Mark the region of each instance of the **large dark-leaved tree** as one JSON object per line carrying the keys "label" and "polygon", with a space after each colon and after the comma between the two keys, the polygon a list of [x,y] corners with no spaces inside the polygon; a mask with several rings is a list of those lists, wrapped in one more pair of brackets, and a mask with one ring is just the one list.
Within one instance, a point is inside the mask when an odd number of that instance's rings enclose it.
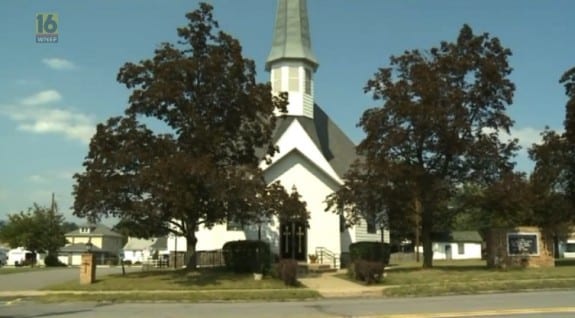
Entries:
{"label": "large dark-leaved tree", "polygon": [[177,44],[162,43],[152,58],[135,63],[127,63],[120,69],[117,79],[132,92],[124,115],[112,118],[97,127],[97,131],[90,144],[90,150],[84,162],[85,172],[76,175],[74,211],[76,216],[97,220],[102,217],[113,216],[132,226],[132,235],[146,237],[171,233],[184,236],[187,240],[188,269],[195,268],[196,231],[202,226],[209,228],[232,219],[237,222],[247,222],[257,217],[258,212],[252,211],[267,187],[259,166],[262,159],[269,158],[276,150],[272,142],[272,135],[275,125],[275,112],[285,112],[286,100],[284,95],[272,97],[270,85],[256,83],[255,62],[243,57],[239,41],[220,30],[212,13],[213,7],[202,2],[198,9],[186,15],[188,22],[186,26],[178,29],[180,40]]}
{"label": "large dark-leaved tree", "polygon": [[[575,67],[572,67],[564,73],[560,79],[560,83],[564,85],[565,89],[565,94],[567,95],[566,112],[564,123],[565,132],[564,135],[567,148],[571,155],[575,154]],[[575,160],[571,159],[569,163],[568,172],[568,183],[567,187],[569,200],[575,205]]]}
{"label": "large dark-leaved tree", "polygon": [[[477,35],[465,24],[460,31],[457,40],[453,42],[441,42],[439,46],[425,51],[412,50],[391,58],[389,67],[381,68],[367,84],[365,91],[372,94],[375,101],[382,101],[381,106],[369,109],[363,114],[358,125],[365,131],[367,137],[358,145],[358,151],[369,166],[386,166],[392,178],[385,179],[388,187],[404,188],[404,207],[415,206],[420,224],[424,255],[423,267],[432,267],[432,249],[431,234],[439,212],[446,210],[446,203],[453,194],[456,186],[472,180],[485,184],[498,180],[504,171],[510,171],[514,165],[511,161],[518,147],[516,140],[502,141],[502,132],[507,134],[514,123],[505,111],[512,102],[514,86],[509,77],[512,70],[508,63],[510,50],[502,46],[499,40],[486,33]],[[361,203],[360,197],[348,203]]]}
{"label": "large dark-leaved tree", "polygon": [[555,238],[556,245],[560,239],[564,239],[570,231],[571,226],[575,220],[575,214],[574,205],[569,196],[570,172],[569,168],[572,164],[574,152],[569,147],[565,134],[560,134],[547,128],[542,134],[542,143],[533,145],[529,150],[529,156],[535,163],[535,167],[530,179],[533,190],[533,219],[535,224],[543,228]]}

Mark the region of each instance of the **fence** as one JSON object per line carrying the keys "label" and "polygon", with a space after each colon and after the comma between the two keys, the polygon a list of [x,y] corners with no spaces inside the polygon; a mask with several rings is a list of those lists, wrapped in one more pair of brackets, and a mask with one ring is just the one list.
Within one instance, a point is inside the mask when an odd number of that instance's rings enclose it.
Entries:
{"label": "fence", "polygon": [[197,251],[197,267],[225,267],[225,262],[222,250],[213,250],[211,251]]}

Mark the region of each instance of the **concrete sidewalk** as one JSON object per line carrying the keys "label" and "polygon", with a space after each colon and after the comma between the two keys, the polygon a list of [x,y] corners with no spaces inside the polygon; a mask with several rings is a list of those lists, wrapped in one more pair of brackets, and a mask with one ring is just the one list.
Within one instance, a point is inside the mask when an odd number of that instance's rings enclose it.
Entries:
{"label": "concrete sidewalk", "polygon": [[328,298],[347,297],[345,298],[356,297],[377,297],[382,296],[382,286],[367,286],[354,283],[335,276],[339,274],[345,274],[345,271],[340,271],[333,273],[324,273],[316,277],[300,278],[299,281],[306,286],[311,289],[318,291],[323,297]]}

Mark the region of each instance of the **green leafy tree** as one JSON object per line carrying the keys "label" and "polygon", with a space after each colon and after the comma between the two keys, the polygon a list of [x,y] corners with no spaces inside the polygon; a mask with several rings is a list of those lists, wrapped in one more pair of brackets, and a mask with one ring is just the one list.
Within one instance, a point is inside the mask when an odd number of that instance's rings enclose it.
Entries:
{"label": "green leafy tree", "polygon": [[529,150],[530,159],[535,162],[535,167],[531,177],[531,181],[533,189],[534,209],[533,216],[535,223],[553,233],[554,237],[558,239],[566,236],[570,230],[570,226],[575,220],[575,211],[573,203],[569,197],[570,173],[570,169],[573,159],[573,153],[566,138],[565,134],[559,134],[547,128],[542,134],[542,144],[534,144]]}
{"label": "green leafy tree", "polygon": [[456,42],[443,42],[427,51],[413,50],[390,58],[390,67],[380,69],[366,85],[365,91],[373,94],[374,100],[383,102],[382,106],[369,109],[361,116],[359,126],[366,132],[366,138],[358,145],[358,151],[369,165],[390,167],[393,174],[391,187],[395,187],[395,180],[400,180],[400,188],[407,182],[410,197],[403,205],[408,206],[410,202],[418,202],[424,257],[423,267],[432,267],[432,249],[431,234],[438,213],[445,210],[446,204],[458,185],[468,181],[476,181],[482,184],[488,184],[500,178],[504,171],[510,171],[513,166],[511,159],[518,148],[516,140],[501,141],[500,132],[508,133],[513,122],[506,113],[507,106],[511,104],[515,86],[508,78],[512,70],[508,63],[511,52],[502,46],[499,40],[486,33],[476,36],[468,25],[463,25]]}
{"label": "green leafy tree", "polygon": [[288,194],[285,188],[281,185],[279,180],[268,185],[257,194],[256,200],[251,203],[249,210],[252,216],[247,218],[248,222],[256,225],[258,230],[258,240],[261,240],[261,230],[264,225],[273,225],[274,219],[281,221],[293,221],[302,222],[309,226],[308,222],[310,217],[306,202],[301,200],[301,196],[295,187]]}
{"label": "green leafy tree", "polygon": [[64,233],[68,233],[76,230],[80,227],[74,222],[65,221],[62,226],[63,230]]}
{"label": "green leafy tree", "polygon": [[11,248],[23,247],[29,250],[37,252],[45,252],[51,255],[56,255],[59,249],[66,244],[66,240],[64,236],[63,228],[64,216],[58,213],[56,204],[49,208],[40,206],[35,204],[25,212],[16,213],[8,215],[8,221],[4,227],[0,230],[0,240],[7,242]]}
{"label": "green leafy tree", "polygon": [[187,269],[196,268],[196,233],[200,226],[211,227],[231,219],[248,222],[256,217],[252,209],[254,202],[267,186],[259,165],[262,159],[268,159],[277,150],[271,141],[276,119],[275,112],[286,112],[286,95],[273,96],[269,84],[257,84],[254,62],[243,57],[240,42],[219,29],[210,5],[202,3],[198,9],[186,15],[188,22],[186,26],[178,29],[179,44],[164,43],[156,50],[153,58],[134,63],[127,63],[120,69],[117,80],[132,91],[125,114],[98,125],[95,136],[91,140],[89,152],[84,162],[85,172],[76,175],[74,212],[76,216],[97,220],[102,217],[114,216],[131,225],[144,237],[170,232],[187,238]]}

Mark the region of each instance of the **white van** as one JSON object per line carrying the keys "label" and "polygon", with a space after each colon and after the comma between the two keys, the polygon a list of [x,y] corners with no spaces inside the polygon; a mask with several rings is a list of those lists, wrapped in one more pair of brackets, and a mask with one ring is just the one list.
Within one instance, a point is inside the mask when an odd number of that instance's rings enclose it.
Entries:
{"label": "white van", "polygon": [[38,254],[20,247],[10,250],[8,253],[7,265],[14,266],[29,265],[32,263],[36,265],[44,265],[44,261],[45,255],[43,254]]}

